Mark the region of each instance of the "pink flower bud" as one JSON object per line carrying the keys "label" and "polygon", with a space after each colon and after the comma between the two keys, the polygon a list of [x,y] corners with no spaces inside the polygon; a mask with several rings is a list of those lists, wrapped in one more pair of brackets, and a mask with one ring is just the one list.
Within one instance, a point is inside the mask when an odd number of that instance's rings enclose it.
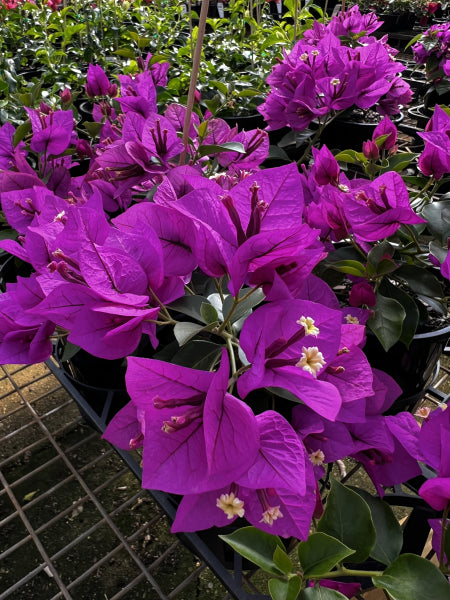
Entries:
{"label": "pink flower bud", "polygon": [[368,282],[363,281],[359,283],[354,284],[350,292],[349,297],[349,305],[355,307],[359,307],[363,305],[370,306],[374,306],[376,303],[376,297],[372,287]]}
{"label": "pink flower bud", "polygon": [[61,92],[60,90],[60,95],[61,101],[65,104],[66,104],[70,103],[72,98],[71,96],[71,92],[69,88],[64,88]]}
{"label": "pink flower bud", "polygon": [[366,140],[368,141],[363,142],[362,149],[364,156],[369,160],[376,160],[379,156],[379,150],[376,144],[376,143],[371,140]]}
{"label": "pink flower bud", "polygon": [[118,92],[118,87],[116,83],[112,83],[109,88],[107,95],[111,98],[115,98],[117,96]]}

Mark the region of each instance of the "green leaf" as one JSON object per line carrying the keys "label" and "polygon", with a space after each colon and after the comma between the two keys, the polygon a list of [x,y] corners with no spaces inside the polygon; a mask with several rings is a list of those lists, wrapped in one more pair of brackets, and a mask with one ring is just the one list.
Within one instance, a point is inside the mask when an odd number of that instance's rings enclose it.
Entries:
{"label": "green leaf", "polygon": [[128,48],[123,48],[116,50],[114,53],[115,55],[131,59],[135,58],[135,52]]}
{"label": "green leaf", "polygon": [[19,125],[16,130],[13,137],[13,143],[14,147],[18,145],[31,130],[31,122],[28,118],[28,120]]}
{"label": "green leaf", "polygon": [[172,362],[177,365],[189,367],[195,369],[208,371],[218,360],[222,351],[223,346],[206,340],[192,340],[186,344],[176,353],[170,358],[168,362]]}
{"label": "green leaf", "polygon": [[377,497],[373,496],[366,491],[359,488],[351,488],[365,500],[370,509],[376,532],[376,543],[370,554],[372,558],[386,565],[390,565],[399,555],[403,544],[403,536],[401,527],[390,506],[384,501]]}
{"label": "green leaf", "polygon": [[198,152],[199,156],[203,157],[212,154],[233,151],[241,154],[245,154],[245,149],[242,143],[238,142],[226,142],[221,144],[209,144],[200,146]]}
{"label": "green leaf", "polygon": [[95,137],[99,134],[101,130],[103,125],[101,123],[85,121],[83,123],[84,128],[86,129],[90,136],[94,138]]}
{"label": "green leaf", "polygon": [[223,82],[215,80],[212,80],[209,82],[211,86],[217,88],[220,92],[226,96],[228,93],[228,86]]}
{"label": "green leaf", "polygon": [[201,324],[188,322],[177,323],[174,327],[174,334],[177,341],[180,347],[187,343],[191,339],[200,331],[205,327]]}
{"label": "green leaf", "polygon": [[447,245],[447,240],[450,236],[450,200],[442,200],[444,201],[433,202],[424,207],[421,216],[427,220],[427,225],[433,235],[438,238],[442,245]]}
{"label": "green leaf", "polygon": [[[265,297],[263,291],[260,289],[256,289],[249,297],[244,300],[240,301],[238,305],[235,309],[231,317],[231,323],[238,321],[243,316],[249,312],[255,306],[262,302]],[[234,297],[228,294],[223,304],[223,314],[225,319],[229,314],[234,302]],[[239,297],[245,296],[252,288],[244,288],[239,291]]]}
{"label": "green leaf", "polygon": [[398,153],[389,157],[387,166],[382,168],[381,171],[382,174],[386,172],[391,171],[399,172],[408,167],[411,163],[418,155],[413,153]]}
{"label": "green leaf", "polygon": [[299,544],[298,549],[298,555],[303,571],[305,577],[318,577],[330,571],[340,562],[354,553],[354,549],[348,547],[337,539],[322,532],[318,532],[309,536],[308,540]]}
{"label": "green leaf", "polygon": [[174,301],[169,305],[167,307],[168,309],[184,314],[193,318],[201,322],[204,322],[202,315],[202,304],[209,302],[205,297],[197,295],[192,296],[184,296]]}
{"label": "green leaf", "polygon": [[348,600],[346,596],[335,590],[319,586],[317,587],[313,587],[307,588],[303,590],[300,596],[300,600]]}
{"label": "green leaf", "polygon": [[78,352],[80,349],[80,347],[70,342],[66,341],[64,345],[64,348],[63,353],[61,358],[61,362],[64,362],[69,360],[75,356]]}
{"label": "green leaf", "polygon": [[389,566],[381,576],[373,577],[373,582],[376,587],[384,589],[388,592],[392,600],[450,600],[450,585],[444,576],[435,565],[425,559],[413,554],[402,554]]}
{"label": "green leaf", "polygon": [[293,566],[292,562],[285,550],[278,546],[277,546],[274,552],[273,559],[276,565],[282,572],[287,574],[292,572]]}
{"label": "green leaf", "polygon": [[270,579],[268,585],[270,594],[273,600],[296,600],[300,591],[301,587],[301,579],[299,576],[295,575],[288,580]]}
{"label": "green leaf", "polygon": [[342,151],[335,155],[335,159],[339,162],[343,162],[351,164],[359,164],[367,162],[366,157],[365,159],[364,154],[351,149],[346,150]]}
{"label": "green leaf", "polygon": [[400,339],[402,332],[403,322],[406,316],[405,308],[396,300],[383,296],[380,292],[376,292],[376,304],[374,308],[374,312],[367,322],[368,327],[373,331],[382,345],[386,352]]}
{"label": "green leaf", "polygon": [[416,332],[419,321],[419,310],[416,303],[413,298],[397,286],[391,284],[388,280],[384,279],[379,289],[382,294],[399,302],[402,306],[405,312],[405,317],[402,323],[402,328],[399,340],[404,343],[406,347],[409,347]]}
{"label": "green leaf", "polygon": [[364,265],[358,261],[352,260],[341,260],[343,261],[330,262],[329,264],[332,269],[351,275],[359,276],[364,277],[366,270]]}
{"label": "green leaf", "polygon": [[396,276],[406,283],[415,293],[433,297],[442,298],[444,295],[442,287],[437,277],[425,269],[414,265],[402,265],[396,272]]}
{"label": "green leaf", "polygon": [[208,302],[202,302],[200,309],[201,314],[202,318],[205,323],[210,324],[218,321],[218,314],[216,309]]}
{"label": "green leaf", "polygon": [[237,552],[254,563],[265,571],[277,575],[283,575],[283,573],[276,565],[273,558],[277,545],[284,550],[284,545],[279,537],[262,531],[254,527],[250,526],[240,529],[228,535],[219,535],[219,537],[227,543]]}
{"label": "green leaf", "polygon": [[383,259],[386,255],[390,257],[394,256],[395,249],[392,244],[385,240],[384,241],[374,246],[370,251],[367,257],[369,263],[373,265],[374,267],[378,267],[379,264]]}
{"label": "green leaf", "polygon": [[367,559],[375,544],[376,534],[369,507],[361,497],[347,487],[332,479],[330,492],[327,498],[324,512],[318,524],[318,531],[326,534],[339,540],[346,546],[355,550],[349,557],[353,563],[362,562]]}

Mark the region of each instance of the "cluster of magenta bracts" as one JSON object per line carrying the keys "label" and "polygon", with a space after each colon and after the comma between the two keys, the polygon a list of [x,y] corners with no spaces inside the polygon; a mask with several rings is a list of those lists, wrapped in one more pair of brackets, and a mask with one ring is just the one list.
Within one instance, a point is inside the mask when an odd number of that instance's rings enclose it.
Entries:
{"label": "cluster of magenta bracts", "polygon": [[[118,76],[118,90],[99,67],[90,66],[86,93],[97,100],[93,115],[102,127],[95,146],[77,137],[71,110],[28,109],[32,130],[29,142],[13,145],[14,127],[6,123],[0,130],[0,187],[2,210],[19,235],[18,241],[2,241],[2,247],[31,265],[34,274],[9,285],[0,298],[0,362],[5,363],[35,363],[51,355],[53,332],[68,333],[68,340],[96,356],[111,359],[128,356],[127,387],[132,400],[115,418],[104,435],[122,448],[143,446],[143,486],[183,495],[173,530],[198,530],[243,516],[265,531],[307,539],[312,517],[321,513],[317,482],[324,472],[323,464],[350,456],[362,462],[381,495],[384,487],[400,483],[420,473],[419,459],[437,467],[439,478],[427,483],[426,498],[439,508],[450,496],[450,478],[443,456],[450,432],[449,411],[433,413],[421,430],[412,415],[382,416],[401,392],[392,378],[371,368],[362,350],[369,311],[361,308],[371,290],[356,285],[351,308],[341,308],[333,291],[311,272],[336,241],[351,235],[363,248],[394,233],[401,225],[423,222],[410,208],[407,191],[399,174],[389,172],[373,180],[346,179],[327,147],[314,151],[314,165],[300,173],[296,164],[261,170],[269,145],[266,131],[237,132],[219,118],[192,116],[186,164],[178,165],[184,148],[180,140],[186,108],[170,104],[162,115],[158,114],[156,86],[166,85],[167,65],[146,65],[137,76]],[[234,330],[222,313],[214,332],[224,343],[216,371],[197,370],[157,360],[130,356],[146,334],[155,348],[158,344],[157,327],[177,325],[169,304],[183,297],[195,271],[215,281],[223,299],[246,297],[261,289],[265,299],[242,316],[242,330]],[[281,389],[298,399],[290,422],[273,409],[255,414],[245,400],[264,388]],[[365,147],[366,154],[395,147],[396,129],[386,118]],[[445,154],[434,127],[426,136],[428,152]],[[71,175],[80,155],[89,158],[86,175]],[[428,436],[443,440],[428,451],[420,439]],[[382,135],[384,147],[374,143]],[[116,112],[111,97],[121,108]]]}
{"label": "cluster of magenta bracts", "polygon": [[[296,131],[304,131],[314,119],[323,124],[336,112],[355,107],[362,109],[375,107],[381,115],[396,115],[400,110],[400,106],[410,103],[412,95],[410,87],[398,74],[406,68],[394,60],[397,51],[387,45],[387,36],[380,40],[370,34],[383,24],[373,14],[361,15],[356,5],[346,13],[332,19],[327,25],[317,22],[272,71],[267,80],[272,88],[264,104],[258,108],[271,129],[277,129],[286,125]],[[363,31],[367,34],[357,40],[356,48],[349,45],[353,35]],[[343,43],[342,38],[349,40]]]}

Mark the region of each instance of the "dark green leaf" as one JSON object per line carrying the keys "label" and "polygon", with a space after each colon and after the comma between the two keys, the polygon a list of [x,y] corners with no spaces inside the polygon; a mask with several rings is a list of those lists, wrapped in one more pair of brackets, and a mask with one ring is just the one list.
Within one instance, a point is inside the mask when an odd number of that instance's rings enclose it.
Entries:
{"label": "dark green leaf", "polygon": [[221,144],[210,144],[200,146],[198,152],[199,156],[203,157],[212,154],[233,151],[241,154],[245,154],[245,149],[242,143],[238,142],[225,142]]}
{"label": "dark green leaf", "polygon": [[377,268],[380,262],[383,258],[387,256],[391,257],[394,255],[395,249],[392,244],[385,240],[378,244],[371,249],[368,255],[368,262]]}
{"label": "dark green leaf", "polygon": [[67,341],[66,341],[64,345],[64,347],[63,354],[61,358],[61,362],[65,362],[69,360],[75,356],[78,352],[80,349],[80,347]]}
{"label": "dark green leaf", "polygon": [[442,298],[444,294],[441,284],[435,275],[423,268],[413,265],[403,265],[396,272],[396,276],[406,283],[415,293],[422,294],[426,296]]}
{"label": "dark green leaf", "polygon": [[17,231],[13,229],[3,229],[5,230],[0,230],[0,240],[11,239],[16,239],[18,235]]}
{"label": "dark green leaf", "polygon": [[427,225],[433,235],[438,238],[442,245],[447,245],[447,240],[450,236],[450,200],[444,200],[439,202],[433,202],[425,206],[421,214],[427,221]]}
{"label": "dark green leaf", "polygon": [[376,534],[369,507],[361,497],[347,487],[332,479],[330,492],[327,498],[324,512],[318,524],[318,531],[326,534],[339,540],[346,546],[356,551],[348,557],[354,563],[362,562],[367,559],[375,544]]}
{"label": "dark green leaf", "polygon": [[277,159],[284,160],[287,162],[291,162],[291,160],[287,154],[282,148],[277,145],[270,145],[269,148],[268,159]]}
{"label": "dark green leaf", "polygon": [[388,592],[392,600],[450,600],[450,585],[444,576],[435,565],[425,559],[413,554],[402,554],[389,566],[381,576],[373,577],[373,582],[376,587],[384,589]]}
{"label": "dark green leaf", "polygon": [[307,588],[303,590],[300,596],[300,600],[348,600],[346,596],[335,590],[319,586],[317,587],[313,587]]}
{"label": "dark green leaf", "polygon": [[173,310],[180,313],[187,315],[199,321],[204,322],[201,312],[202,305],[209,301],[204,297],[196,295],[192,296],[184,296],[174,301],[166,307],[170,310]]}
{"label": "dark green leaf", "polygon": [[283,575],[282,571],[277,567],[273,559],[274,553],[277,546],[283,549],[285,548],[280,538],[262,531],[254,527],[244,527],[229,535],[219,535],[219,537],[227,543],[237,552],[263,569],[263,570],[276,575]]}
{"label": "dark green leaf", "polygon": [[406,314],[402,305],[396,300],[384,296],[379,292],[376,293],[376,304],[374,309],[374,313],[369,319],[367,323],[368,327],[372,330],[386,351],[391,347],[399,340],[402,333],[402,329]]}
{"label": "dark green leaf", "polygon": [[[247,298],[239,302],[238,306],[234,310],[230,320],[234,323],[251,310],[255,306],[264,300],[265,296],[261,289],[257,289]],[[224,319],[228,316],[235,300],[230,294],[225,299],[223,306]],[[246,295],[252,288],[245,288],[240,290],[239,295],[240,298]]]}
{"label": "dark green leaf", "polygon": [[273,600],[296,600],[300,591],[301,587],[301,580],[299,576],[295,575],[288,580],[270,579],[268,585],[270,594]]}
{"label": "dark green leaf", "polygon": [[330,571],[340,562],[354,553],[354,549],[349,548],[341,542],[333,537],[322,532],[318,532],[309,536],[308,540],[299,544],[298,549],[298,555],[303,571],[305,577],[318,577]]}
{"label": "dark green leaf", "polygon": [[210,324],[218,321],[218,314],[216,309],[208,302],[202,302],[200,309],[202,318],[205,323]]}
{"label": "dark green leaf", "polygon": [[173,355],[170,361],[177,365],[186,366],[195,369],[208,371],[216,363],[220,356],[223,346],[206,340],[192,340],[182,347],[179,352]]}
{"label": "dark green leaf", "polygon": [[370,509],[376,532],[376,543],[370,554],[372,558],[386,565],[390,564],[399,556],[403,542],[403,536],[401,527],[390,506],[380,498],[371,496],[368,492],[359,488],[351,488],[365,500]]}
{"label": "dark green leaf", "polygon": [[187,343],[191,339],[200,331],[203,330],[204,326],[200,324],[196,323],[186,322],[178,322],[174,327],[174,335],[177,340],[180,347]]}
{"label": "dark green leaf", "polygon": [[274,562],[279,569],[284,573],[288,573],[292,572],[293,566],[292,562],[285,550],[278,546],[277,546],[274,552],[273,558]]}
{"label": "dark green leaf", "polygon": [[398,301],[402,306],[405,312],[405,317],[402,324],[401,334],[399,340],[404,343],[408,348],[416,332],[419,321],[419,311],[416,303],[413,298],[397,286],[392,285],[388,280],[384,279],[379,289],[382,294],[387,297]]}
{"label": "dark green leaf", "polygon": [[17,146],[19,142],[23,140],[27,134],[31,131],[31,121],[28,119],[20,125],[17,128],[14,134],[13,139],[13,146]]}

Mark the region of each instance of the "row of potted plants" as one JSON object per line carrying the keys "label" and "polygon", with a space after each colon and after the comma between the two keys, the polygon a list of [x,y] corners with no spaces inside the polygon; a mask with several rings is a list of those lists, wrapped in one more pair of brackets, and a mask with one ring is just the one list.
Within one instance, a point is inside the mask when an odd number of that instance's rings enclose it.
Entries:
{"label": "row of potted plants", "polygon": [[[267,81],[270,91],[259,108],[271,132],[286,127],[305,138],[298,164],[277,151],[278,166],[268,166],[270,135],[262,129],[238,130],[216,115],[213,99],[201,109],[195,83],[208,2],[201,11],[193,74],[186,105],[175,103],[168,62],[156,54],[129,64],[126,72],[114,75],[95,63],[89,66],[85,91],[92,102],[92,120],[83,127],[74,121],[73,94],[65,88],[55,105],[40,97],[19,127],[7,122],[0,129],[0,202],[11,231],[0,247],[28,265],[30,274],[8,284],[0,299],[0,362],[35,363],[50,357],[56,337],[67,346],[63,362],[80,349],[98,358],[126,363],[126,384],[131,400],[112,420],[104,436],[120,448],[142,448],[144,487],[182,496],[173,531],[193,531],[245,520],[253,526],[226,538],[236,549],[276,577],[269,583],[272,598],[335,599],[353,596],[357,589],[339,580],[348,577],[368,577],[395,600],[450,599],[448,515],[450,496],[450,466],[446,449],[450,431],[449,411],[442,406],[420,411],[421,420],[393,405],[403,391],[395,379],[399,366],[390,374],[373,366],[364,351],[367,338],[375,337],[386,352],[400,345],[406,349],[437,324],[441,329],[440,350],[448,337],[448,201],[436,193],[450,166],[450,115],[438,106],[422,138],[425,150],[419,155],[397,151],[397,129],[391,119],[413,95],[400,75],[404,68],[387,42],[372,35],[382,23],[374,14],[361,15],[356,7],[324,23],[316,20],[291,49],[285,50]],[[438,566],[414,554],[401,554],[402,537],[396,520],[381,499],[389,487],[419,478],[419,496],[437,512],[431,525]],[[361,149],[333,153],[320,140],[333,123],[352,109],[375,109],[384,117]],[[378,497],[329,481],[325,466],[349,457],[362,464]],[[299,538],[297,569],[278,536]],[[375,570],[365,565],[369,556],[381,564]],[[351,164],[357,173],[351,178],[343,166]],[[423,477],[425,464],[436,476]]]}

